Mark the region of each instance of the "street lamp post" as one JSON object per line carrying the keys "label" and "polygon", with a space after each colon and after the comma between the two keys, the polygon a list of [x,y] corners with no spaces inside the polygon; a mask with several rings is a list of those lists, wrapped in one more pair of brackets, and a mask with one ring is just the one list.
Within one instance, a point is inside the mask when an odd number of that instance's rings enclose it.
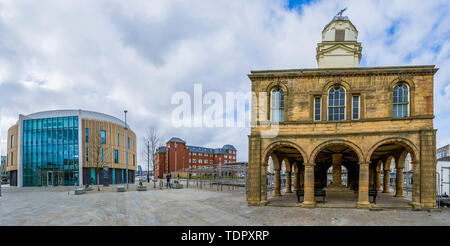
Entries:
{"label": "street lamp post", "polygon": [[147,153],[148,165],[147,174],[147,178],[148,182],[150,182],[150,178],[148,177],[150,177],[149,173],[150,169],[149,167],[150,161],[149,157],[150,159],[150,143],[148,140],[148,143],[147,148],[148,146]]}
{"label": "street lamp post", "polygon": [[[175,175],[177,175],[177,144],[175,141]],[[174,178],[176,178],[175,176]]]}
{"label": "street lamp post", "polygon": [[128,184],[129,183],[128,176],[128,153],[129,143],[127,135],[127,128],[128,130],[127,124],[126,115],[128,111],[126,110],[124,110],[125,116],[125,131],[126,147],[126,175],[127,191],[129,187]]}

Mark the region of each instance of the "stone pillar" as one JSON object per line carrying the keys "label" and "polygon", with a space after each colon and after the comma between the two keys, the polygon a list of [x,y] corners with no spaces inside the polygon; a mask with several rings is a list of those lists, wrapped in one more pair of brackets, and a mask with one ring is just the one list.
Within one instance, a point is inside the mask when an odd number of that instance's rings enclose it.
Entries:
{"label": "stone pillar", "polygon": [[384,166],[384,170],[383,187],[383,193],[389,193],[389,181],[390,177],[389,176],[389,167],[386,167],[386,165],[389,165],[385,163]]}
{"label": "stone pillar", "polygon": [[287,163],[286,174],[286,193],[292,193],[292,175],[291,168],[292,170],[291,163],[287,162],[286,165]]}
{"label": "stone pillar", "polygon": [[314,164],[310,163],[305,163],[304,166],[305,166],[304,177],[304,200],[302,204],[302,207],[306,207],[311,208],[315,207],[314,190]]}
{"label": "stone pillar", "polygon": [[412,161],[413,169],[413,183],[412,198],[412,202],[415,207],[420,207],[420,162],[418,161]]}
{"label": "stone pillar", "polygon": [[268,203],[267,194],[267,185],[268,181],[267,174],[268,163],[267,162],[262,164],[261,167],[261,200],[260,204],[262,205],[266,205]]}
{"label": "stone pillar", "polygon": [[294,166],[294,191],[300,190],[299,189],[299,172],[298,163],[293,164]]}
{"label": "stone pillar", "polygon": [[282,196],[281,195],[281,191],[280,193],[281,185],[281,178],[280,169],[279,167],[274,169],[275,174],[274,181],[274,197]]}
{"label": "stone pillar", "polygon": [[398,167],[396,171],[396,197],[404,197],[403,192],[403,167]]}
{"label": "stone pillar", "polygon": [[305,167],[303,163],[301,166],[300,164],[299,171],[299,188],[300,190],[304,190],[304,186],[305,186],[304,182],[305,172]]}
{"label": "stone pillar", "polygon": [[369,185],[369,163],[360,163],[359,166],[360,167],[359,180],[358,199],[357,206],[360,207],[370,207],[369,199],[368,195]]}
{"label": "stone pillar", "polygon": [[247,201],[248,205],[260,205],[261,197],[261,161],[260,138],[259,136],[249,136],[249,152],[248,175],[248,188]]}
{"label": "stone pillar", "polygon": [[432,129],[426,130],[420,130],[420,160],[420,178],[419,183],[420,191],[420,203],[422,208],[433,208],[437,206],[436,201],[436,130]]}
{"label": "stone pillar", "polygon": [[342,159],[342,154],[332,154],[332,164],[333,168],[332,173],[332,186],[341,185],[342,181],[341,176],[342,171],[341,167]]}
{"label": "stone pillar", "polygon": [[377,191],[381,190],[381,166],[382,162],[380,161],[379,160],[376,166],[376,170],[375,183],[375,188]]}

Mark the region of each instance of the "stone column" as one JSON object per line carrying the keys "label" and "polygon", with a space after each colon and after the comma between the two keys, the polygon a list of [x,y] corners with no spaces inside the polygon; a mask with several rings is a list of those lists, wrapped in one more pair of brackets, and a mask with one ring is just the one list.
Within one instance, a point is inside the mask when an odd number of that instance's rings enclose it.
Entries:
{"label": "stone column", "polygon": [[249,152],[248,175],[248,188],[247,201],[248,205],[260,205],[261,197],[261,159],[260,150],[261,146],[260,145],[260,136],[249,136]]}
{"label": "stone column", "polygon": [[268,203],[267,194],[267,185],[268,181],[267,174],[267,170],[268,166],[266,165],[268,164],[267,162],[262,165],[261,166],[261,200],[260,204],[262,205],[266,205]]}
{"label": "stone column", "polygon": [[375,184],[375,188],[377,191],[381,190],[381,163],[383,162],[379,161],[378,162],[376,168]]}
{"label": "stone column", "polygon": [[305,186],[304,182],[305,172],[305,167],[303,163],[301,166],[300,164],[299,171],[299,189],[301,190],[303,189],[304,191],[304,186]]}
{"label": "stone column", "polygon": [[291,170],[292,168],[290,163],[288,161],[286,171],[286,193],[292,193],[292,174]]}
{"label": "stone column", "polygon": [[391,170],[387,169],[387,171],[385,168],[383,175],[384,173],[383,186],[383,193],[390,193],[389,186],[390,188],[390,176],[389,171]]}
{"label": "stone column", "polygon": [[342,158],[342,154],[332,154],[332,164],[333,168],[332,172],[332,186],[334,186],[341,185],[342,181],[341,176],[342,169],[341,168]]}
{"label": "stone column", "polygon": [[360,167],[359,180],[358,199],[357,206],[360,207],[370,207],[369,199],[368,195],[369,183],[369,163],[360,163],[359,166]]}
{"label": "stone column", "polygon": [[420,162],[418,161],[412,161],[413,169],[413,181],[412,188],[413,186],[412,195],[412,202],[415,207],[420,207]]}
{"label": "stone column", "polygon": [[305,166],[304,183],[305,183],[304,188],[304,200],[302,204],[302,207],[307,207],[311,208],[315,207],[314,190],[314,164],[310,163],[305,163],[304,166]]}
{"label": "stone column", "polygon": [[294,166],[294,191],[300,190],[299,189],[299,172],[298,163],[293,164]]}
{"label": "stone column", "polygon": [[389,178],[390,180],[389,173],[389,168],[386,167],[387,164],[385,162],[384,166],[384,170],[383,187],[383,192],[381,193],[389,193]]}
{"label": "stone column", "polygon": [[280,168],[278,167],[274,169],[275,174],[274,181],[274,197],[282,196],[281,195],[281,191],[280,193],[281,185],[281,181]]}
{"label": "stone column", "polygon": [[396,171],[396,197],[404,197],[403,192],[403,167],[398,167]]}

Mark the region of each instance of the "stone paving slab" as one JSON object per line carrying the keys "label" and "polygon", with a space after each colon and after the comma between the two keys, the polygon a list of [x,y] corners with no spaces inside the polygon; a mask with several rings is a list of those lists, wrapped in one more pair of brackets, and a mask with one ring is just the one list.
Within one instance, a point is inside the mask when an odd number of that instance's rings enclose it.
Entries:
{"label": "stone paving slab", "polygon": [[76,196],[66,191],[37,191],[5,192],[0,199],[0,225],[112,225],[139,225],[162,226],[179,225],[183,226],[220,225],[228,226],[237,225],[310,225],[314,226],[327,225],[441,225],[450,225],[450,210],[443,209],[438,212],[395,210],[370,211],[366,209],[350,209],[322,208],[310,209],[294,207],[247,206],[245,192],[241,191],[221,191],[193,189],[165,189],[161,190],[152,188],[147,191],[139,192],[131,189],[127,192],[122,193],[114,192],[94,192]]}

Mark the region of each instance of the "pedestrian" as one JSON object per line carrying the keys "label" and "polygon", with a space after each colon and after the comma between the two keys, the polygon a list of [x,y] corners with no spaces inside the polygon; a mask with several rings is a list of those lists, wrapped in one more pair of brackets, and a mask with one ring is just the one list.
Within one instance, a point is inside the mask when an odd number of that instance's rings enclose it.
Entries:
{"label": "pedestrian", "polygon": [[167,188],[171,187],[170,186],[170,182],[171,174],[167,174],[166,176],[167,182]]}

